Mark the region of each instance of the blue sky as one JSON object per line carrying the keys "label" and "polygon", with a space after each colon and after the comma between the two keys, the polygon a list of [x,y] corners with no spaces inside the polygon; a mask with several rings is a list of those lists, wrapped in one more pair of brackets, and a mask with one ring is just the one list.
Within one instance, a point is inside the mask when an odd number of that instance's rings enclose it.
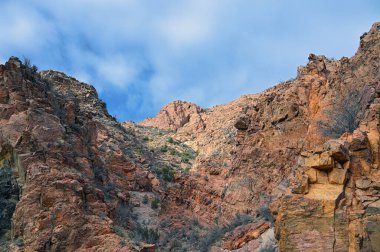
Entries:
{"label": "blue sky", "polygon": [[320,0],[316,1],[294,0],[190,0],[186,1],[140,0],[0,0],[0,62],[4,63],[10,56],[27,57],[42,70],[51,69],[62,71],[80,80],[94,85],[100,96],[107,104],[109,111],[121,121],[129,119],[137,121],[156,114],[162,106],[173,100],[184,100],[196,103],[203,107],[209,107],[236,99],[243,94],[259,92],[282,81],[295,77],[297,66],[306,64],[309,53],[323,54],[329,57],[353,56],[358,46],[360,35],[369,29],[372,23],[380,20],[380,0]]}

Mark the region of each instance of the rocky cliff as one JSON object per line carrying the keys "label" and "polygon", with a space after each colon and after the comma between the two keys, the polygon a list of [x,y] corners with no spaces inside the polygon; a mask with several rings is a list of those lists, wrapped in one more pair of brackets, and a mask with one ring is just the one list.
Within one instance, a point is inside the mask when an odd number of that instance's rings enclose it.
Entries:
{"label": "rocky cliff", "polygon": [[11,251],[277,251],[380,251],[380,175],[379,158],[380,72],[380,23],[375,23],[370,30],[361,37],[359,49],[353,57],[336,60],[311,54],[307,65],[299,68],[297,77],[258,94],[244,96],[227,104],[204,109],[192,103],[176,101],[165,106],[156,117],[147,119],[138,124],[127,122],[120,124],[108,114],[104,103],[99,100],[94,88],[56,71],[39,72],[14,57],[0,67],[0,250]]}
{"label": "rocky cliff", "polygon": [[[298,76],[294,79],[280,84],[260,94],[246,95],[230,103],[205,110],[196,109],[191,120],[179,127],[171,128],[172,123],[166,118],[176,121],[177,111],[183,111],[187,104],[176,102],[163,108],[157,117],[141,124],[176,130],[173,136],[191,146],[199,153],[190,171],[200,179],[187,179],[180,182],[182,186],[173,192],[166,192],[173,203],[185,199],[187,208],[208,223],[227,223],[238,213],[252,215],[269,208],[276,218],[275,228],[279,249],[283,251],[375,251],[380,250],[378,240],[379,231],[378,152],[378,112],[380,81],[380,24],[376,22],[368,33],[362,35],[358,51],[353,57],[336,60],[311,54],[307,66],[298,68]],[[178,108],[168,115],[168,108]],[[254,249],[244,244],[246,251]],[[193,127],[201,123],[202,127]]]}

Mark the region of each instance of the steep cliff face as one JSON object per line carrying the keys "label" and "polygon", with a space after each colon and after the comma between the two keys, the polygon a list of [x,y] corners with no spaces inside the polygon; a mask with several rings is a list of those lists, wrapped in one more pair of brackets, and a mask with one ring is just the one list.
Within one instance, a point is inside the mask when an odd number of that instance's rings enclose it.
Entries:
{"label": "steep cliff face", "polygon": [[65,251],[97,249],[129,250],[132,245],[129,241],[116,234],[114,228],[119,218],[123,217],[123,224],[132,230],[135,224],[128,212],[130,191],[148,188],[150,183],[136,150],[141,149],[139,141],[125,131],[107,112],[104,104],[99,100],[93,87],[79,82],[59,72],[49,71],[37,73],[24,65],[16,58],[11,58],[6,64],[0,66],[1,119],[0,124],[1,167],[0,171],[1,209],[1,244],[4,250],[49,251]]}
{"label": "steep cliff face", "polygon": [[119,124],[108,113],[92,87],[56,71],[37,72],[13,57],[0,68],[0,250],[11,251],[191,251],[256,251],[268,249],[286,251],[380,251],[380,181],[379,160],[380,70],[380,23],[375,23],[369,32],[361,37],[359,50],[353,57],[334,60],[311,54],[307,66],[299,68],[297,78],[280,84],[260,94],[243,96],[235,101],[208,109],[203,109],[192,103],[176,101],[164,107],[156,117],[145,120],[138,125],[131,122]]}
{"label": "steep cliff face", "polygon": [[[341,251],[378,250],[378,199],[378,143],[379,139],[378,96],[380,81],[380,23],[375,23],[369,32],[361,37],[359,50],[353,57],[334,60],[311,54],[307,66],[298,68],[298,77],[256,95],[246,95],[230,103],[205,110],[196,110],[196,121],[202,122],[203,128],[195,128],[190,124],[182,124],[172,135],[197,150],[198,155],[191,169],[192,176],[178,181],[181,187],[166,191],[168,205],[180,202],[196,216],[208,223],[228,223],[236,213],[254,215],[269,206],[276,218],[276,234],[280,251],[303,251],[308,250],[323,251],[334,250]],[[157,117],[149,120],[151,126],[170,128],[170,123],[162,119],[162,110]],[[176,121],[177,113],[169,113],[165,110],[166,117]]]}

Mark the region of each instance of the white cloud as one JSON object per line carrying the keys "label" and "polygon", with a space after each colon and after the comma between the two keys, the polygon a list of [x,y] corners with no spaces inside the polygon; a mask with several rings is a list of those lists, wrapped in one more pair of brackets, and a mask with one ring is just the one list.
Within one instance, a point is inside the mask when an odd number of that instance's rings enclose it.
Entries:
{"label": "white cloud", "polygon": [[[198,103],[202,106],[210,106],[231,100],[245,93],[259,92],[278,81],[293,77],[297,66],[305,62],[309,52],[325,53],[337,58],[344,55],[351,55],[356,50],[359,35],[370,27],[371,22],[379,19],[379,13],[369,1],[346,0],[344,5],[326,0],[311,3],[300,0],[280,1],[219,0],[162,1],[138,0],[69,0],[61,1],[39,0],[0,1],[0,59],[13,55],[30,57],[41,69],[51,68],[66,72],[83,81],[90,82],[107,98],[117,94],[126,111],[122,118],[130,117],[135,119],[153,115],[162,105],[175,99],[185,99]],[[124,110],[120,107],[109,106],[110,110]]]}
{"label": "white cloud", "polygon": [[168,15],[159,20],[157,28],[159,32],[172,48],[181,49],[201,43],[207,42],[215,31],[216,27],[215,26],[217,15],[216,11],[218,6],[215,1],[202,1],[197,0],[183,3],[183,2],[170,10]]}
{"label": "white cloud", "polygon": [[115,86],[121,88],[126,88],[134,81],[135,81],[138,74],[138,69],[135,69],[139,66],[132,63],[134,62],[128,62],[121,57],[114,56],[116,57],[110,57],[103,59],[99,59],[97,64],[94,66],[97,68],[98,74],[103,79]]}

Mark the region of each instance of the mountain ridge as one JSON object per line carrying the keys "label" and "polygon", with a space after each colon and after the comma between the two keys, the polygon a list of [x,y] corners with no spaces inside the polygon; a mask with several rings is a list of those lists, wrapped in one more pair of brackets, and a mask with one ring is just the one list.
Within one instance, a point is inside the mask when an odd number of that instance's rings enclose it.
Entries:
{"label": "mountain ridge", "polygon": [[136,124],[129,122],[119,123],[108,113],[105,105],[99,98],[94,88],[62,73],[49,70],[38,73],[13,56],[0,69],[0,212],[4,217],[0,222],[0,249],[7,251],[258,251],[269,249],[275,251],[364,251],[379,250],[380,220],[379,189],[380,129],[380,23],[376,23],[361,38],[358,51],[353,57],[336,60],[310,54],[308,65],[298,68],[298,77],[257,94],[245,95],[231,102],[208,109],[203,109],[193,103],[176,101],[165,106],[157,116]]}

